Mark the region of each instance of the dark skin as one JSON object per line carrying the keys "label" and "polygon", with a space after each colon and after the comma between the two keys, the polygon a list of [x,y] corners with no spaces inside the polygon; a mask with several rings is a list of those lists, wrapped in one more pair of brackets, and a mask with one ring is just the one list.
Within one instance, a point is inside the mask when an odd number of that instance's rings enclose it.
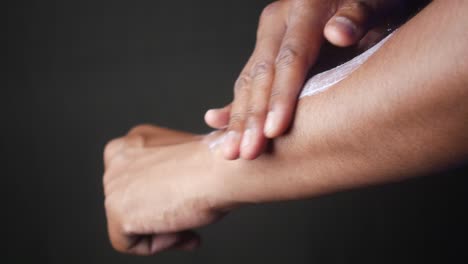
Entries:
{"label": "dark skin", "polygon": [[192,250],[200,244],[200,238],[191,230],[218,221],[228,212],[245,204],[308,198],[341,190],[402,180],[466,161],[468,156],[468,65],[467,0],[441,1],[432,3],[397,31],[392,38],[362,66],[346,79],[320,94],[303,98],[299,102],[290,132],[272,141],[272,150],[251,161],[241,159],[230,161],[219,156],[220,148],[210,149],[209,144],[226,132],[205,136],[164,129],[148,125],[136,127],[127,135],[112,141],[106,147],[104,155],[106,168],[104,178],[105,205],[110,239],[114,248],[125,253],[148,255],[171,249]]}
{"label": "dark skin", "polygon": [[314,0],[285,0],[272,3],[265,8],[260,17],[255,48],[252,55],[246,64],[235,84],[233,101],[225,107],[208,111],[205,117],[206,123],[216,129],[227,127],[228,135],[221,153],[226,159],[236,159],[240,157],[246,159],[254,159],[260,155],[266,143],[266,138],[275,138],[281,135],[290,127],[297,101],[297,97],[310,68],[315,64],[325,39],[337,47],[349,47],[364,42],[375,41],[381,34],[367,36],[367,39],[362,40],[371,31],[377,32],[379,27],[409,8],[407,1],[397,0],[334,0],[330,1]]}

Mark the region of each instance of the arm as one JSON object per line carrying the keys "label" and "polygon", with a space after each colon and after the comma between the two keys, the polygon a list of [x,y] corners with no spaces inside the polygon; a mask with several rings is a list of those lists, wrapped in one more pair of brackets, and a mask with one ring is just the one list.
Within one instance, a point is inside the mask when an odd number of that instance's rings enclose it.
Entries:
{"label": "arm", "polygon": [[[264,201],[305,197],[352,187],[397,180],[420,173],[424,173],[467,157],[468,153],[468,50],[468,34],[466,27],[468,20],[465,15],[468,5],[467,1],[435,1],[402,28],[362,67],[348,78],[324,93],[303,99],[299,103],[294,126],[288,135],[275,141],[273,154],[262,158],[257,164],[265,163],[266,173],[254,173],[260,177],[249,177],[248,184],[238,179],[251,174],[250,170],[259,165],[245,164],[239,169],[246,171],[230,177],[232,184],[226,185],[245,192],[237,192],[234,200],[249,201]],[[294,179],[284,176],[285,172],[294,169]],[[278,167],[271,166],[269,159],[274,159]],[[267,190],[261,186],[270,186]],[[244,185],[252,187],[246,189]]]}
{"label": "arm", "polygon": [[152,254],[169,248],[192,249],[198,244],[198,237],[190,229],[206,225],[218,220],[229,210],[242,204],[305,198],[349,188],[398,180],[445,166],[468,157],[468,75],[467,55],[468,37],[466,30],[468,1],[435,1],[402,28],[368,61],[349,77],[326,92],[300,100],[292,129],[288,134],[274,140],[271,151],[252,161],[239,160],[227,161],[206,146],[216,138],[216,134],[203,137],[147,126],[135,128],[125,137],[109,142],[105,151],[106,170],[104,177],[105,204],[110,238],[114,247],[123,252],[139,254]]}
{"label": "arm", "polygon": [[383,25],[397,23],[397,17],[411,10],[405,0],[331,0],[327,1],[317,0],[274,1],[264,9],[260,18],[255,48],[236,82],[234,89],[234,97],[232,103],[220,109],[214,109],[205,114],[206,123],[215,128],[225,128],[230,132],[227,140],[223,143],[224,147],[223,156],[227,159],[254,159],[262,153],[268,138],[275,138],[281,136],[290,127],[297,102],[298,96],[310,67],[315,64],[325,38],[336,46],[364,45],[380,30],[385,30]]}

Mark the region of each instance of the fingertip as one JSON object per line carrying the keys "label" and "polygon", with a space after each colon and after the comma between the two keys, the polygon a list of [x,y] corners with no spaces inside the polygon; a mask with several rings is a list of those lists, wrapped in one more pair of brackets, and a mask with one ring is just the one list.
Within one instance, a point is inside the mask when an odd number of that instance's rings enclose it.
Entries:
{"label": "fingertip", "polygon": [[244,133],[242,140],[240,156],[243,159],[247,160],[251,160],[255,159],[261,154],[263,145],[264,145],[265,138],[262,132],[256,129],[248,128]]}
{"label": "fingertip", "polygon": [[241,153],[241,158],[245,160],[253,160],[259,157],[262,152],[260,147],[254,146],[256,147],[250,147],[250,148],[246,150],[242,150]]}
{"label": "fingertip", "polygon": [[270,111],[267,115],[267,116],[264,129],[264,133],[265,137],[270,138],[274,138],[280,135],[281,133],[281,128],[279,127],[280,123],[281,116],[279,111],[275,110],[276,111]]}
{"label": "fingertip", "polygon": [[347,17],[343,16],[335,16],[327,23],[324,29],[324,34],[328,41],[334,45],[341,47],[346,47],[355,44],[360,39],[362,30],[352,20]]}
{"label": "fingertip", "polygon": [[337,12],[327,23],[324,29],[324,35],[333,45],[344,47],[356,44],[364,35],[370,25],[374,10],[367,2],[352,0],[354,1],[349,1],[342,6],[340,8]]}
{"label": "fingertip", "polygon": [[242,159],[250,160],[255,158],[254,153],[255,142],[257,139],[255,133],[255,131],[251,128],[249,128],[245,130],[242,138],[240,155]]}
{"label": "fingertip", "polygon": [[207,121],[207,122],[212,120],[214,116],[215,112],[215,109],[210,109],[206,111],[204,117],[205,121]]}
{"label": "fingertip", "polygon": [[229,160],[233,160],[238,158],[240,153],[239,152],[240,136],[238,132],[232,130],[226,133],[224,144],[223,142],[223,155],[225,159]]}
{"label": "fingertip", "polygon": [[266,119],[264,133],[265,137],[271,139],[281,136],[290,126],[294,113],[294,106],[288,106],[284,107],[276,107],[276,109],[269,112]]}
{"label": "fingertip", "polygon": [[152,241],[150,245],[150,254],[155,254],[166,250],[170,248],[176,244],[180,239],[180,238],[179,234],[171,233],[173,234],[167,234],[155,235],[152,237]]}
{"label": "fingertip", "polygon": [[228,123],[229,119],[229,112],[225,111],[227,110],[223,108],[221,109],[211,109],[207,110],[204,116],[204,119],[207,125],[213,128],[217,129],[221,129],[226,127]]}
{"label": "fingertip", "polygon": [[207,124],[212,127],[214,127],[216,126],[217,114],[217,109],[211,109],[207,110],[204,116],[204,119]]}

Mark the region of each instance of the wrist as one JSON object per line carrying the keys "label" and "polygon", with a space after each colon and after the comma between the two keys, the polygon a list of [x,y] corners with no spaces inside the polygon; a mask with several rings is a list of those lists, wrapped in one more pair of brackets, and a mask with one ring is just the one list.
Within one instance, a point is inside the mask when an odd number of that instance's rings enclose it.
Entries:
{"label": "wrist", "polygon": [[[359,179],[363,180],[361,172],[370,170],[372,164],[366,164],[365,156],[360,153],[361,147],[357,144],[356,133],[346,132],[345,120],[330,120],[329,116],[340,116],[340,108],[330,103],[331,97],[326,92],[315,96],[300,100],[293,125],[288,133],[271,141],[271,145],[266,152],[256,159],[249,161],[242,160],[228,161],[221,159],[215,159],[217,174],[221,177],[215,179],[221,187],[226,203],[234,207],[246,203],[255,203],[306,198],[347,188],[360,184]],[[366,130],[364,123],[359,129]],[[323,113],[323,115],[314,115],[314,113]],[[354,124],[356,129],[361,124]]]}
{"label": "wrist", "polygon": [[314,183],[309,179],[314,178],[315,170],[310,168],[311,160],[306,160],[305,148],[301,144],[300,133],[294,132],[271,141],[271,144],[267,151],[255,160],[244,160],[240,159],[232,161],[225,160],[217,155],[211,155],[211,161],[213,165],[214,177],[211,179],[214,183],[210,186],[216,186],[216,206],[222,210],[228,208],[234,208],[245,204],[269,202],[283,200],[288,200],[297,199],[310,196],[322,189],[319,184]]}

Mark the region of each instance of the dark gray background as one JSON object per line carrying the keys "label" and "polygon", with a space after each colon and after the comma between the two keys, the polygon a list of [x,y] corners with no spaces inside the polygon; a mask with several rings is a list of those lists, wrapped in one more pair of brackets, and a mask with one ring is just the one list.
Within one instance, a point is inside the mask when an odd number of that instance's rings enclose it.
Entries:
{"label": "dark gray background", "polygon": [[107,140],[125,133],[132,125],[147,122],[195,132],[209,131],[202,121],[204,111],[210,107],[221,106],[230,100],[232,83],[253,47],[258,14],[269,1],[152,1],[15,1],[8,4],[7,38],[7,85],[2,88],[1,98],[3,185],[7,224],[2,226],[3,241],[7,243],[6,263],[202,263],[383,263],[406,262],[417,263],[430,260],[447,260],[466,256],[466,197],[466,167],[402,183],[350,191],[309,200],[248,207],[235,212],[221,222],[201,230],[204,240],[203,248],[194,253],[171,252],[147,258],[122,255],[111,249],[106,233],[101,180],[103,169],[100,155]]}

